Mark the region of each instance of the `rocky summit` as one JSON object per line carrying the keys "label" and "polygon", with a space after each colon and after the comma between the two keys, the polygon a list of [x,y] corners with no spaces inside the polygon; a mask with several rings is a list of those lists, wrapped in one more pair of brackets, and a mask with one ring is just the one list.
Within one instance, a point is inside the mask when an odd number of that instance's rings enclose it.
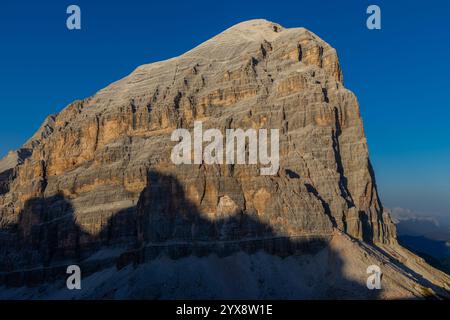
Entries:
{"label": "rocky summit", "polygon": [[[128,76],[106,87],[91,97],[71,103],[58,114],[49,116],[39,130],[19,151],[9,154],[0,165],[0,297],[15,298],[434,298],[449,297],[450,277],[432,267],[397,243],[395,227],[379,199],[357,99],[345,86],[336,50],[313,33],[303,28],[286,28],[265,20],[252,20],[235,25],[177,58],[140,66]],[[279,129],[279,168],[275,175],[260,175],[261,164],[173,164],[171,132],[180,128],[192,130],[195,121],[201,121],[205,129]],[[66,285],[66,267],[72,264],[79,265],[83,273],[82,290],[67,290]],[[380,290],[368,290],[366,268],[371,265],[379,266],[383,275]]]}

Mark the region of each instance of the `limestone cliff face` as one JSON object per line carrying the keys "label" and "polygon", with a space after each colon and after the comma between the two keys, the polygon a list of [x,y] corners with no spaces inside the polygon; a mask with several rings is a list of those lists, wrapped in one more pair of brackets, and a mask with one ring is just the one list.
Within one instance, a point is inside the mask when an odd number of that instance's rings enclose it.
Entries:
{"label": "limestone cliff face", "polygon": [[[53,280],[60,281],[60,288],[52,293],[41,289],[26,296],[65,297],[65,265],[79,263],[87,275],[102,271],[105,284],[82,292],[84,298],[101,297],[121,289],[110,288],[111,284],[127,283],[131,288],[126,290],[127,297],[225,297],[270,298],[339,297],[374,298],[365,286],[367,265],[382,265],[386,288],[379,297],[390,298],[447,295],[449,278],[397,244],[394,225],[379,201],[356,96],[344,87],[341,67],[335,50],[311,32],[302,28],[287,29],[265,20],[251,20],[234,26],[179,57],[138,67],[134,72],[86,99],[73,102],[58,114],[49,116],[39,130],[23,147],[0,162],[0,297],[16,297],[16,291],[9,291],[1,285],[31,285]],[[280,129],[280,168],[275,176],[261,176],[258,165],[176,165],[171,162],[171,134],[175,128],[193,129],[194,121],[202,121],[204,129]],[[246,287],[260,287],[261,291],[241,292],[241,287],[229,292],[215,280],[226,281],[230,267],[249,276],[238,281],[250,281]],[[185,291],[172,272],[156,273],[167,268],[181,269],[185,283],[202,284],[202,289]],[[277,275],[267,274],[267,278],[280,280],[262,287],[254,266],[263,275],[272,270],[288,270]],[[219,270],[211,281],[199,278],[194,266]],[[141,266],[133,271],[124,267],[131,263]],[[177,262],[167,264],[164,255],[172,257]],[[211,252],[223,259],[207,258]],[[115,265],[114,274],[107,270]]]}
{"label": "limestone cliff face", "polygon": [[[90,241],[93,235],[97,240],[124,241],[133,232],[119,221],[113,225],[108,223],[117,213],[126,211],[131,218],[139,209],[138,200],[145,201],[146,190],[153,187],[149,180],[149,171],[169,175],[179,182],[186,198],[204,218],[212,221],[229,216],[251,217],[271,226],[274,234],[286,236],[311,235],[328,235],[337,228],[356,238],[376,242],[387,243],[395,241],[395,232],[389,216],[380,204],[368,155],[368,149],[356,97],[344,87],[342,73],[336,51],[313,33],[302,28],[287,29],[265,20],[253,20],[236,25],[181,56],[169,60],[141,66],[124,79],[117,81],[90,98],[72,103],[58,114],[48,118],[41,128],[25,146],[32,151],[32,155],[22,164],[15,167],[14,179],[10,179],[0,198],[0,224],[5,226],[20,222],[20,213],[27,209],[26,203],[34,199],[50,199],[61,194],[70,204],[77,224],[84,233],[76,236],[81,244]],[[175,143],[170,141],[170,134],[176,128],[192,128],[194,120],[202,120],[205,128],[280,129],[280,168],[276,176],[260,176],[257,166],[229,165],[174,165],[170,160],[170,152]],[[239,224],[220,233],[222,238],[253,236],[254,230],[231,230],[240,228]],[[48,222],[68,214],[47,200],[46,213]],[[72,246],[76,244],[58,238],[58,246]],[[176,200],[168,189],[164,199]],[[169,239],[176,234],[165,234],[163,239]],[[23,230],[32,230],[34,226],[27,226]],[[196,238],[194,234],[184,235],[189,238]],[[185,222],[194,225],[194,220]]]}

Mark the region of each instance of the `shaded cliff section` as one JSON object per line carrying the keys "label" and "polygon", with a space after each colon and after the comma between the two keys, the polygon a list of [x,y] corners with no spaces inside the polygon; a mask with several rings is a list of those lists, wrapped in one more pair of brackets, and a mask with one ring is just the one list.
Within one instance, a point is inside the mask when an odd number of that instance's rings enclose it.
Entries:
{"label": "shaded cliff section", "polygon": [[[355,298],[359,299],[444,297],[446,293],[439,286],[406,267],[392,255],[369,245],[360,243],[337,231],[329,235],[315,235],[292,237],[281,234],[256,218],[238,212],[218,220],[210,220],[187,198],[185,189],[175,177],[150,170],[148,174],[148,184],[141,193],[136,206],[119,212],[111,218],[98,235],[89,234],[78,224],[70,201],[60,194],[46,198],[37,198],[29,201],[21,213],[18,223],[6,226],[0,231],[0,297],[25,298],[167,298],[332,298],[336,299]],[[75,293],[65,289],[66,267],[75,263],[82,268],[84,290]],[[365,284],[367,266],[374,263],[383,266],[384,291],[368,290]]]}
{"label": "shaded cliff section", "polygon": [[4,158],[0,160],[0,195],[8,193],[10,189],[10,185],[16,177],[17,171],[18,166],[22,165],[26,159],[30,157],[32,153],[32,149],[24,147],[16,151],[12,151],[7,154]]}
{"label": "shaded cliff section", "polygon": [[95,235],[85,231],[78,221],[70,200],[60,193],[53,196],[29,199],[19,214],[18,222],[4,226],[1,231],[1,249],[2,256],[0,267],[1,272],[13,272],[18,269],[36,268],[47,268],[66,261],[81,261],[102,248],[119,246],[130,251],[122,257],[126,261],[130,255],[138,263],[146,260],[145,253],[147,249],[151,260],[162,252],[174,258],[191,255],[207,255],[211,254],[228,255],[238,251],[254,252],[261,249],[282,256],[286,256],[299,252],[315,252],[324,247],[332,234],[300,237],[298,242],[276,231],[270,226],[260,221],[255,217],[236,211],[219,219],[213,220],[209,219],[186,197],[185,190],[175,177],[152,171],[148,175],[149,184],[142,192],[136,206],[127,208],[118,212],[107,221],[101,231]]}
{"label": "shaded cliff section", "polygon": [[[48,283],[63,283],[67,265],[76,264],[81,266],[84,278],[114,268],[114,277],[138,277],[123,272],[139,273],[146,269],[146,275],[139,274],[143,281],[155,281],[157,271],[149,269],[146,265],[167,257],[182,265],[189,261],[192,266],[212,256],[221,259],[232,259],[237,264],[248,263],[248,259],[259,259],[263,251],[269,261],[274,259],[276,265],[284,266],[283,258],[295,255],[314,255],[325,249],[331,237],[324,236],[291,238],[278,234],[269,226],[239,212],[232,216],[212,221],[203,216],[195,205],[186,196],[184,189],[177,179],[171,176],[152,171],[148,175],[149,184],[142,192],[136,206],[122,211],[113,216],[98,235],[91,235],[78,225],[71,202],[61,194],[28,200],[20,215],[18,223],[6,226],[0,232],[0,285],[3,289],[27,286],[30,293],[40,286],[43,293]],[[333,280],[330,287],[317,295],[341,293],[347,295],[352,290],[335,288],[335,281],[347,283],[346,277],[338,271],[343,263],[337,254],[332,257]],[[143,289],[136,285],[125,298],[141,297],[154,298],[165,286]],[[256,297],[280,297],[291,294],[301,297],[301,290],[295,293],[281,292],[279,288],[273,287],[268,290],[278,290],[278,294],[255,290],[250,293]],[[225,286],[214,289],[216,297],[237,297],[241,294],[237,287],[233,291]],[[196,289],[188,290],[181,288],[172,288],[177,292],[166,298],[187,297],[203,294]],[[101,251],[118,248],[118,254],[102,258]],[[106,293],[98,292],[87,298],[112,298]],[[362,289],[361,285],[348,279],[348,287]],[[186,280],[200,276],[186,271]],[[67,292],[63,292],[56,298],[63,298]],[[275,273],[269,277],[280,277]],[[169,272],[165,275],[171,281]],[[259,279],[264,282],[270,279]]]}

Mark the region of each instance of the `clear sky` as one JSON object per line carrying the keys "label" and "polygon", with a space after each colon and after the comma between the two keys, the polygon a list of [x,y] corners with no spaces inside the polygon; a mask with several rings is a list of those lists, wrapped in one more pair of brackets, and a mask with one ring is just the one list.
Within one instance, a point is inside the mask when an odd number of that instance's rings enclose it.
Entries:
{"label": "clear sky", "polygon": [[[334,0],[256,1],[185,1],[102,1],[84,0],[60,1],[2,0],[0,6],[0,157],[12,149],[16,149],[29,138],[48,114],[56,113],[73,100],[89,96],[110,83],[127,75],[137,66],[179,55],[236,23],[249,19],[264,18],[288,27],[305,27],[318,35],[338,50],[346,87],[354,91],[359,99],[371,156],[383,202],[389,207],[399,206],[423,213],[450,214],[450,101],[450,3],[444,0],[412,1],[338,1]],[[66,7],[71,4],[80,6],[82,14],[82,30],[70,32],[66,27]],[[366,9],[372,3],[381,7],[382,30],[367,30],[366,25]]]}

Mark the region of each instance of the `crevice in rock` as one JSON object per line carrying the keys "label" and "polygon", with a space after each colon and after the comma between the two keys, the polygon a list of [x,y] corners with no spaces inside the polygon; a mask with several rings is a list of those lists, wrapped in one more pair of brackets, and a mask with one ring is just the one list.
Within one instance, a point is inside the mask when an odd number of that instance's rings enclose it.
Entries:
{"label": "crevice in rock", "polygon": [[47,165],[45,161],[42,161],[43,180],[42,187],[42,193],[44,193],[47,187],[48,183]]}
{"label": "crevice in rock", "polygon": [[[371,179],[373,184],[371,194],[371,200],[370,202],[372,203],[374,195],[378,195],[379,195],[378,191],[377,186],[375,175],[370,159],[368,161],[368,168]],[[382,213],[384,210],[384,208],[380,199],[379,196],[377,198],[377,203],[379,208],[379,212]],[[379,214],[379,218],[382,224],[384,222],[382,214]]]}
{"label": "crevice in rock", "polygon": [[297,46],[298,52],[298,61],[301,62],[303,58],[303,53],[301,45],[300,44]]}
{"label": "crevice in rock", "polygon": [[337,167],[337,171],[340,177],[339,186],[341,193],[341,195],[345,200],[347,204],[348,208],[354,207],[355,205],[347,186],[348,182],[344,172],[340,150],[339,138],[342,132],[341,128],[340,123],[339,113],[337,107],[334,107],[335,119],[335,129],[332,134],[333,144],[333,149],[336,163]]}
{"label": "crevice in rock", "polygon": [[361,221],[362,229],[362,233],[363,241],[367,242],[368,243],[373,243],[374,234],[373,231],[373,226],[369,216],[365,211],[360,211],[358,212],[359,220]]}
{"label": "crevice in rock", "polygon": [[300,178],[299,174],[298,174],[295,172],[289,169],[285,169],[285,172],[288,177],[292,179],[298,179]]}
{"label": "crevice in rock", "polygon": [[132,114],[132,129],[135,130],[136,128],[136,115],[137,107],[136,107],[134,99],[132,99],[130,103],[130,106]]}
{"label": "crevice in rock", "polygon": [[322,88],[323,98],[324,98],[324,102],[329,103],[329,101],[328,92],[326,88]]}
{"label": "crevice in rock", "polygon": [[100,129],[100,120],[98,115],[95,116],[96,126],[96,133],[94,145],[94,150],[97,150],[99,141]]}

